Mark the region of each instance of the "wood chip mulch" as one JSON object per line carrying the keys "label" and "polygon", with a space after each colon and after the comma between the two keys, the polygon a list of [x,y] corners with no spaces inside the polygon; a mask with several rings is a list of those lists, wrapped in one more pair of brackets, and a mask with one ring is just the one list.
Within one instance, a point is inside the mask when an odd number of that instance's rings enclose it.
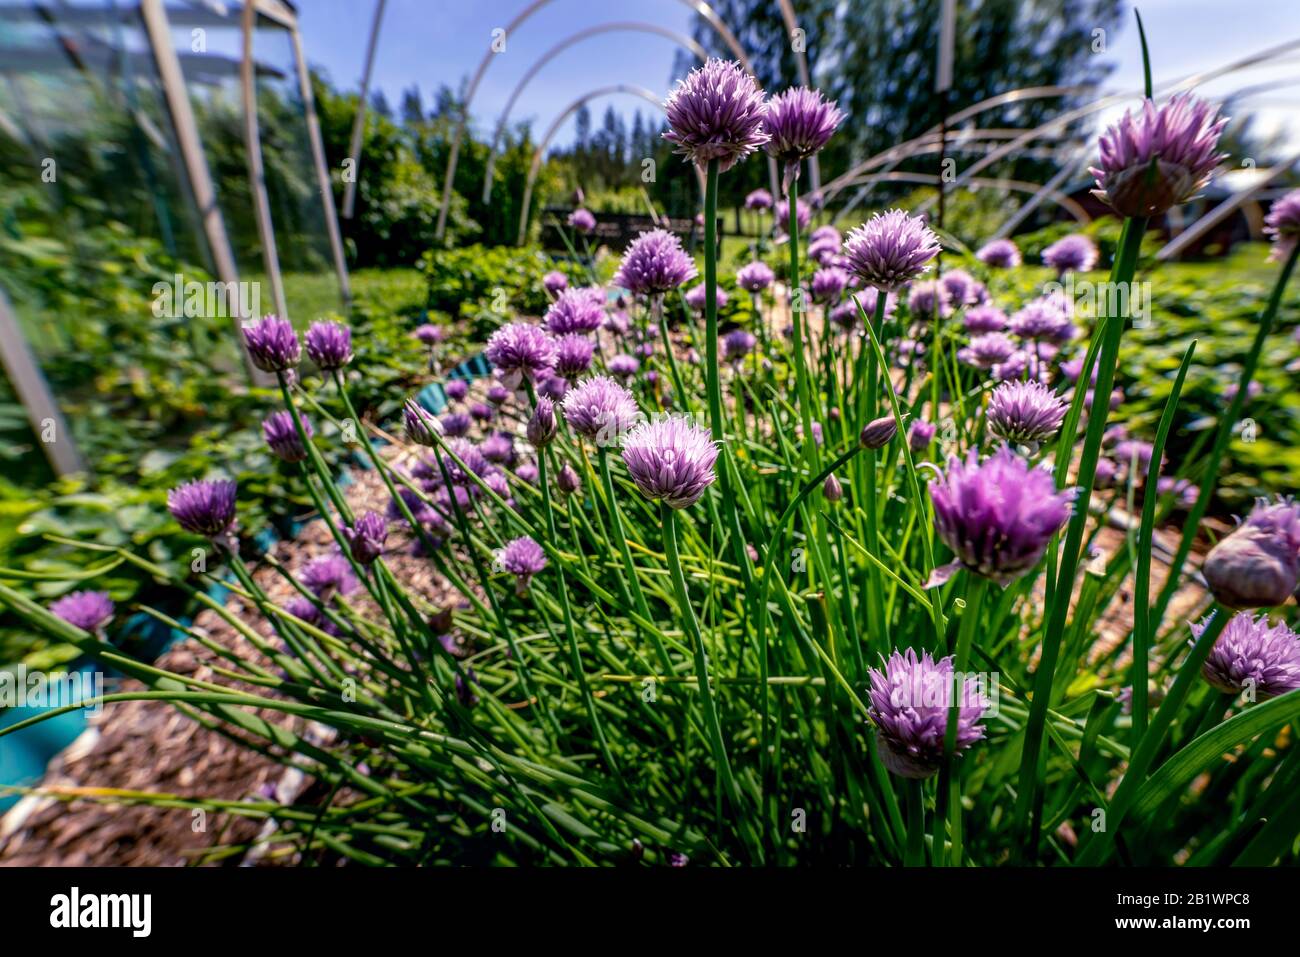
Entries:
{"label": "wood chip mulch", "polygon": [[[27,796],[0,820],[0,866],[183,866],[201,862],[213,848],[248,844],[264,829],[263,821],[230,814],[210,814],[197,824],[193,809],[119,804],[105,798],[72,797],[82,789],[123,789],[197,798],[265,800],[273,794],[288,804],[310,781],[291,786],[283,765],[198,724],[166,701],[133,701],[108,705],[91,718],[87,732],[51,762],[39,788],[65,797]],[[232,664],[193,640],[185,640],[163,654],[158,667],[203,680],[232,684],[212,669]],[[437,606],[449,600],[447,584],[432,574],[428,561],[412,558],[403,549],[385,557],[397,577]],[[276,544],[274,557],[292,570],[335,549],[327,527],[319,518],[308,523],[295,541]],[[195,622],[214,643],[264,667],[272,667],[248,640],[211,611],[203,611]],[[352,509],[384,511],[389,498],[377,474],[365,471],[345,490]],[[253,575],[274,602],[281,603],[296,593],[273,568],[262,566]],[[272,626],[253,608],[233,594],[226,606],[270,641]],[[251,854],[221,855],[220,864],[293,863],[293,857],[264,854],[262,848]],[[264,710],[258,715],[302,735],[311,733],[301,720]],[[141,690],[140,682],[125,679],[117,690]],[[364,613],[368,602],[353,595],[356,607]],[[266,690],[243,688],[263,695]]]}

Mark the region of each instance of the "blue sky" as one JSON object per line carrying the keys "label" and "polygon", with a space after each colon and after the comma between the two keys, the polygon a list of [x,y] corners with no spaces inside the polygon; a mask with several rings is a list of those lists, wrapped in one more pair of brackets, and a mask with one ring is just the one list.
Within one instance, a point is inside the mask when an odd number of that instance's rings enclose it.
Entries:
{"label": "blue sky", "polygon": [[[396,109],[402,89],[417,82],[427,99],[441,82],[456,87],[475,70],[491,42],[493,29],[506,27],[527,0],[389,0],[373,79]],[[1139,5],[1148,29],[1156,83],[1213,68],[1300,36],[1300,0],[1145,0]],[[513,118],[532,118],[539,133],[575,98],[590,89],[618,83],[637,84],[657,93],[666,92],[677,45],[668,38],[640,33],[608,33],[579,42],[542,69],[529,86],[514,110]],[[552,0],[506,38],[506,49],[493,57],[474,102],[476,127],[491,130],[515,85],[537,58],[563,37],[587,26],[624,21],[644,21],[689,35],[693,14],[683,0]],[[326,69],[336,86],[355,90],[359,84],[374,0],[299,0],[301,30],[310,62]],[[1300,150],[1300,88],[1300,83],[1261,94],[1242,106],[1258,114],[1259,129],[1284,128],[1293,149]],[[1141,73],[1136,30],[1128,17],[1116,35],[1108,36],[1104,58],[1118,64],[1109,84],[1119,91],[1141,87]],[[1204,96],[1221,96],[1236,88],[1300,75],[1300,48],[1279,66],[1253,70],[1201,87]],[[632,96],[619,95],[592,103],[598,116],[608,103],[627,112],[651,107]],[[558,144],[572,139],[572,122],[559,132]]]}

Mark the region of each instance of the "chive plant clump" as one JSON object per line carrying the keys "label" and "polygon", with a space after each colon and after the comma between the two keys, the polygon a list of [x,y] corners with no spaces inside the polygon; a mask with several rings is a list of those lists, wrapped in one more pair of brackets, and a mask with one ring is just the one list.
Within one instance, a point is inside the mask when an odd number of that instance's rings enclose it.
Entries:
{"label": "chive plant clump", "polygon": [[[22,588],[0,583],[0,600],[34,625],[117,669],[158,696],[316,780],[300,807],[259,799],[220,802],[221,812],[274,820],[260,838],[290,857],[382,864],[494,860],[511,864],[874,865],[1266,864],[1295,858],[1300,672],[1294,598],[1300,573],[1300,508],[1290,498],[1263,502],[1233,531],[1205,545],[1203,522],[1223,458],[1296,265],[1300,196],[1284,197],[1269,215],[1276,288],[1220,418],[1186,461],[1166,454],[1197,343],[1169,375],[1163,414],[1145,434],[1121,435],[1109,422],[1129,387],[1121,355],[1130,317],[1087,315],[1061,292],[1008,293],[1026,257],[1010,238],[957,248],[917,210],[886,209],[839,233],[817,199],[800,199],[801,168],[833,139],[845,116],[816,89],[765,92],[740,64],[710,59],[667,96],[668,139],[702,177],[705,240],[698,260],[663,228],[638,236],[608,282],[544,276],[545,316],[510,315],[481,345],[491,375],[443,382],[448,408],[431,411],[414,396],[392,395],[392,421],[359,419],[350,399],[365,346],[341,323],[316,323],[300,338],[289,321],[268,315],[243,330],[251,360],[279,386],[262,414],[265,442],[314,504],[329,540],[294,571],[274,563],[295,597],[277,603],[257,574],[234,480],[217,475],[173,489],[166,505],[180,527],[207,545],[207,561],[173,584],[202,594],[219,582],[238,602],[209,604],[258,654],[230,657],[205,680],[140,665],[110,641],[119,610],[94,584],[47,607]],[[1094,167],[1098,194],[1124,221],[1113,255],[1082,234],[1063,237],[1041,255],[1062,276],[1106,269],[1116,285],[1135,281],[1148,220],[1192,199],[1219,164],[1223,120],[1209,104],[1183,94],[1163,103],[1149,98],[1101,136]],[[779,191],[754,190],[744,206],[775,240],[744,257],[730,285],[753,300],[740,326],[724,322],[716,225],[719,179],[766,154],[779,165]],[[363,504],[321,456],[320,436],[350,429],[383,501]],[[85,544],[167,579],[166,572],[133,547]],[[440,371],[444,336],[429,324],[412,333]],[[581,208],[567,219],[573,238],[597,235],[597,216]]]}

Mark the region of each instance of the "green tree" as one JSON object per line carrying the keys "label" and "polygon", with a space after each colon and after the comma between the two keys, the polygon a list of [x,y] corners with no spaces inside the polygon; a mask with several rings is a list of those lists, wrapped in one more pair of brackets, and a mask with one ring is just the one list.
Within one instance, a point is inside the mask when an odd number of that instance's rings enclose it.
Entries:
{"label": "green tree", "polygon": [[[796,7],[813,83],[838,102],[849,117],[820,160],[825,179],[839,173],[851,164],[918,135],[938,123],[943,109],[935,90],[940,0],[807,0]],[[1099,82],[1108,71],[1101,53],[1114,36],[1123,10],[1121,0],[960,0],[957,6],[954,83],[948,99],[949,113],[1010,90],[1039,85],[1080,85]],[[777,4],[759,0],[719,0],[712,5],[735,30],[750,55],[757,76],[770,93],[798,83],[793,45]],[[1031,128],[1092,97],[1082,93],[1015,103],[981,114],[971,126]],[[761,164],[748,163],[741,174],[723,178],[724,199],[734,202],[744,191],[767,183]],[[1040,181],[1056,166],[1023,154],[1000,168],[1001,173]],[[703,19],[697,18],[694,37],[715,56],[733,56]],[[933,174],[938,172],[937,156],[926,155],[899,168]],[[958,169],[978,154],[956,153]],[[678,61],[679,74],[690,64]]]}

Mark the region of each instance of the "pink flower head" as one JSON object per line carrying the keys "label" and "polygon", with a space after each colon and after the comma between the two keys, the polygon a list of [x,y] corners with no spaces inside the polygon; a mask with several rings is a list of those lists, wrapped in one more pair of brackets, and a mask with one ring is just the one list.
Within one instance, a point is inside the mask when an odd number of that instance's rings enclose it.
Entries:
{"label": "pink flower head", "polygon": [[678,84],[664,103],[669,129],[663,137],[676,145],[676,151],[703,169],[711,160],[719,160],[719,171],[725,171],[766,144],[771,138],[764,125],[766,111],[762,91],[753,77],[737,62],[709,59],[703,66],[692,71]]}
{"label": "pink flower head", "polygon": [[687,508],[696,502],[716,477],[714,466],[718,453],[718,447],[711,437],[709,430],[696,425],[682,415],[670,414],[644,422],[628,433],[623,442],[622,457],[634,482],[645,497],[652,500],[661,500],[674,509]]}
{"label": "pink flower head", "polygon": [[937,773],[941,766],[945,749],[945,737],[953,703],[957,704],[957,731],[953,753],[964,752],[985,735],[981,720],[990,704],[981,692],[978,678],[969,675],[963,678],[958,700],[954,703],[955,681],[952,656],[935,661],[927,651],[919,657],[914,649],[908,647],[904,652],[894,651],[880,669],[869,669],[870,684],[868,713],[877,730],[877,742],[881,761],[890,772],[904,778],[925,779]]}
{"label": "pink flower head", "polygon": [[1101,136],[1099,146],[1099,166],[1089,170],[1098,184],[1093,193],[1125,217],[1152,217],[1188,201],[1207,184],[1214,171],[1227,155],[1218,152],[1219,139],[1227,120],[1218,116],[1216,108],[1186,92],[1175,96],[1159,108],[1148,98],[1138,113],[1126,112],[1123,118]]}
{"label": "pink flower head", "polygon": [[1031,570],[1041,559],[1050,540],[1071,515],[1074,490],[1058,491],[1051,475],[1043,469],[1034,468],[1005,445],[982,463],[973,451],[966,461],[951,457],[945,474],[930,485],[937,535],[955,554],[958,561],[970,570],[1005,585]]}
{"label": "pink flower head", "polygon": [[515,322],[499,328],[490,338],[485,349],[486,357],[496,368],[503,384],[512,389],[519,387],[523,380],[537,380],[553,369],[557,356],[555,341],[541,327],[524,322]]}
{"label": "pink flower head", "polygon": [[941,250],[938,239],[920,217],[911,216],[901,210],[895,209],[874,216],[866,223],[850,232],[843,247],[850,268],[867,284],[888,292],[894,292],[905,283],[923,274]]}

